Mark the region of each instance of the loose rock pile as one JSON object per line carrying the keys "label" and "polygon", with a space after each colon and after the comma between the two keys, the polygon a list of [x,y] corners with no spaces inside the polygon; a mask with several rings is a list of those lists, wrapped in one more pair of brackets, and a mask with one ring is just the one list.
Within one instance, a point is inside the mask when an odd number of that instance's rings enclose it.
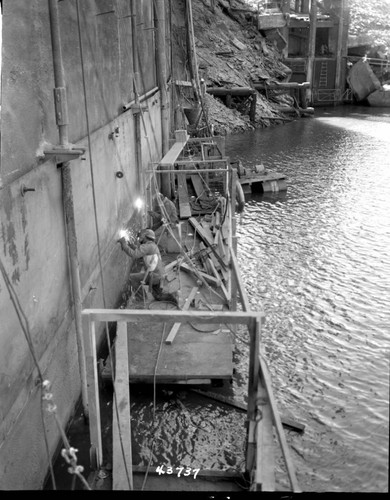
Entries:
{"label": "loose rock pile", "polygon": [[[282,62],[281,54],[275,42],[269,39],[257,29],[256,22],[257,2],[240,0],[198,0],[192,1],[196,50],[200,78],[204,80],[206,87],[251,87],[253,81],[284,82],[289,80],[292,71]],[[270,97],[257,92],[256,121],[252,123],[249,118],[249,105],[240,110],[243,99],[233,99],[231,108],[227,107],[222,99],[206,94],[205,103],[209,124],[217,134],[222,135],[283,123],[287,120],[280,112],[276,105],[281,104],[293,105],[293,100],[287,93]]]}

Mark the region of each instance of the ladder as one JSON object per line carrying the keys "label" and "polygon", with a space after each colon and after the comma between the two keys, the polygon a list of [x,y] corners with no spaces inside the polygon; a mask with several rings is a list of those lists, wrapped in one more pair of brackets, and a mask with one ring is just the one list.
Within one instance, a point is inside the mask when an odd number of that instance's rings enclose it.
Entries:
{"label": "ladder", "polygon": [[326,61],[322,61],[321,64],[320,70],[319,87],[326,88],[328,83],[328,62]]}

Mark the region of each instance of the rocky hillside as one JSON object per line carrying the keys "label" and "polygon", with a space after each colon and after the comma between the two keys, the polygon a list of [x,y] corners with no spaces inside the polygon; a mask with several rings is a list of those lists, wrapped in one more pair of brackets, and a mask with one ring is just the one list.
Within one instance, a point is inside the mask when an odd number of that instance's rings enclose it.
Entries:
{"label": "rocky hillside", "polygon": [[370,2],[366,0],[349,0],[350,16],[350,20],[349,41],[355,45],[360,43],[364,44],[368,44],[374,47],[381,47],[383,52],[390,55],[390,0],[377,0]]}
{"label": "rocky hillside", "polygon": [[[272,41],[262,36],[255,24],[255,8],[243,0],[196,0],[192,2],[196,50],[200,78],[204,79],[206,87],[251,87],[251,81],[262,80],[283,82],[289,80],[290,70],[282,63],[280,53]],[[268,99],[263,95],[257,92],[256,117],[255,123],[250,121],[248,100],[244,98],[233,99],[231,108],[227,107],[222,100],[206,93],[205,102],[209,123],[213,127],[216,134],[223,135],[273,125],[285,123],[286,117],[280,113],[277,105],[285,104],[289,106],[293,104],[291,97],[286,92]]]}

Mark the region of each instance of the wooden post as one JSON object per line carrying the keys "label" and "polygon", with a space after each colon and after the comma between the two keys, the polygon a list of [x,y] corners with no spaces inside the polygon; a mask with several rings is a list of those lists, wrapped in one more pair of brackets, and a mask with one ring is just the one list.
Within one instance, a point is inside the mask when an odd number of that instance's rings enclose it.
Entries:
{"label": "wooden post", "polygon": [[250,110],[250,114],[249,114],[251,122],[255,122],[256,120],[256,111],[257,95],[256,91],[252,93],[251,99]]}
{"label": "wooden post", "polygon": [[248,420],[254,420],[255,418],[257,391],[259,372],[259,342],[261,323],[257,318],[249,328],[250,340],[249,365],[248,388]]}
{"label": "wooden post", "polygon": [[197,60],[195,42],[193,23],[192,4],[192,0],[185,0],[187,28],[188,52],[189,63],[191,76],[194,81],[195,85],[195,96],[197,101],[200,102],[201,97],[201,93],[199,77]]}
{"label": "wooden post", "polygon": [[342,86],[341,82],[342,64],[343,37],[344,19],[344,11],[345,7],[344,4],[344,0],[340,0],[339,14],[338,18],[339,22],[338,29],[337,48],[336,51],[336,61],[335,84],[335,88],[338,93],[338,101],[341,102]]}
{"label": "wooden post", "polygon": [[226,106],[229,108],[231,108],[232,98],[231,94],[227,94],[226,97]]}
{"label": "wooden post", "polygon": [[241,277],[239,270],[238,262],[236,256],[232,251],[230,255],[234,275],[235,275],[237,282],[238,290],[241,302],[243,309],[245,312],[249,312],[251,310],[249,301],[246,293],[244,284]]}
{"label": "wooden post", "polygon": [[238,177],[237,170],[236,168],[232,168],[231,171],[231,177],[230,175],[231,183],[230,189],[231,197],[231,219],[235,218],[236,206],[236,185]]}
{"label": "wooden post", "polygon": [[262,374],[273,416],[274,423],[282,450],[291,484],[293,493],[297,493],[301,492],[297,480],[293,463],[290,455],[288,446],[283,429],[281,420],[273,393],[271,382],[266,363],[262,356],[259,354],[259,365]]}
{"label": "wooden post", "polygon": [[97,363],[96,341],[95,322],[90,317],[83,314],[82,318],[83,324],[83,331],[86,356],[87,383],[88,397],[88,415],[91,446],[91,466],[93,469],[100,468],[103,462],[103,453],[101,427],[99,388],[98,378]]}
{"label": "wooden post", "polygon": [[290,0],[282,0],[282,4],[281,8],[286,20],[286,24],[281,30],[283,38],[286,40],[286,45],[283,47],[282,52],[283,57],[286,58],[288,57],[289,37],[289,31],[288,20],[290,12]]}
{"label": "wooden post", "polygon": [[255,483],[261,491],[265,491],[270,492],[275,491],[275,457],[274,448],[272,411],[265,385],[261,376],[260,370],[260,382],[258,385],[257,400],[259,401],[258,405],[261,405],[262,418],[257,423],[255,441],[256,439],[256,468]]}
{"label": "wooden post", "polygon": [[307,81],[310,82],[310,86],[307,90],[308,99],[309,103],[313,103],[314,68],[315,60],[315,45],[316,41],[317,19],[317,2],[313,1],[311,6],[310,13],[310,25],[309,42],[309,46],[307,64]]}
{"label": "wooden post", "polygon": [[[232,283],[231,288],[231,303],[230,308],[234,311],[238,310],[237,309],[237,302],[238,284],[236,276],[234,272],[231,272],[231,279]],[[237,254],[237,243],[238,238],[236,235],[235,227],[236,225],[236,219],[234,219],[233,227],[232,246],[232,250],[230,253],[230,259],[231,264],[230,266],[232,270],[232,254],[234,254],[236,258]]]}
{"label": "wooden post", "polygon": [[298,92],[299,98],[298,102],[302,109],[307,109],[307,104],[306,85],[300,84],[299,90]]}
{"label": "wooden post", "polygon": [[246,462],[246,470],[251,471],[254,465],[256,457],[256,439],[255,435],[256,421],[256,403],[258,386],[259,368],[259,362],[254,359],[259,357],[259,337],[260,321],[256,318],[248,327],[250,338],[249,363],[248,384],[248,399],[247,414],[248,428],[247,439]]}
{"label": "wooden post", "polygon": [[221,157],[224,157],[225,155],[225,146],[226,140],[225,136],[214,136],[212,140],[216,142],[219,151],[221,155]]}
{"label": "wooden post", "polygon": [[133,490],[132,455],[131,432],[130,401],[128,347],[127,323],[123,321],[117,323],[117,335],[115,355],[114,405],[113,406],[113,481],[112,490]]}
{"label": "wooden post", "polygon": [[313,7],[313,3],[317,3],[316,2],[309,0],[302,0],[302,13],[309,13],[310,6],[310,4],[312,8]]}

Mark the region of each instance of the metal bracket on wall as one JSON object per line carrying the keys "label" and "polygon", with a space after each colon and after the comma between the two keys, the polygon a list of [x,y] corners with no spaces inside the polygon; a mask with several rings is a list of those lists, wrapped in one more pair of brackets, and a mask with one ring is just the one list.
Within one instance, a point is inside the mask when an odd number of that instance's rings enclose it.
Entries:
{"label": "metal bracket on wall", "polygon": [[149,110],[147,106],[143,106],[136,104],[135,104],[131,106],[132,113],[135,114],[141,113]]}
{"label": "metal bracket on wall", "polygon": [[61,163],[70,161],[74,160],[78,158],[84,154],[86,150],[85,148],[64,148],[56,147],[58,148],[53,148],[49,150],[45,150],[44,153],[45,160],[55,159],[56,163]]}

